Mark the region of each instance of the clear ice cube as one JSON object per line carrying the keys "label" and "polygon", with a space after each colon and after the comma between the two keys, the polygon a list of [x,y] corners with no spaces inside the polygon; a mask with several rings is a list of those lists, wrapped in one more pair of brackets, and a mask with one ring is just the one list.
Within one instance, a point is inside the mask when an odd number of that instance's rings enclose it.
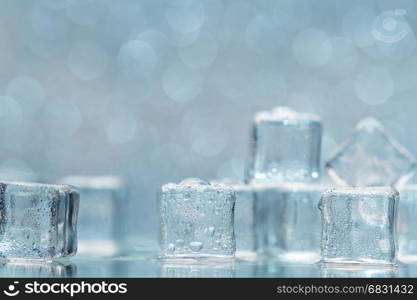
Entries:
{"label": "clear ice cube", "polygon": [[254,224],[254,212],[255,191],[253,187],[254,186],[246,185],[241,182],[230,179],[224,179],[220,182],[229,186],[235,191],[236,199],[234,213],[234,230],[236,242],[236,256],[240,258],[253,258],[256,254]]}
{"label": "clear ice cube", "polygon": [[58,182],[75,186],[80,193],[81,197],[78,221],[78,252],[81,254],[92,254],[111,255],[118,251],[119,246],[121,243],[124,230],[124,219],[122,211],[126,205],[127,189],[123,179],[119,176],[106,175],[100,176],[78,175],[70,175],[62,179]]}
{"label": "clear ice cube", "polygon": [[320,165],[320,154],[322,130],[322,125],[320,120],[317,116],[303,113],[298,113],[286,107],[278,107],[271,111],[262,111],[256,114],[253,125],[252,148],[252,169],[250,172],[252,177],[252,181],[261,183],[292,182],[298,182],[313,181],[318,178]]}
{"label": "clear ice cube", "polygon": [[0,200],[0,257],[7,260],[19,260],[24,259],[33,260],[40,259],[47,260],[74,255],[77,250],[77,233],[76,228],[79,198],[78,192],[70,186],[12,182],[1,182],[0,187],[1,191]]}
{"label": "clear ice cube", "polygon": [[335,182],[341,185],[360,186],[379,186],[394,185],[413,168],[415,162],[412,154],[410,153],[391,136],[387,133],[382,125],[376,120],[372,118],[366,118],[358,123],[354,132],[339,148],[326,164],[327,169],[330,176]]}
{"label": "clear ice cube", "polygon": [[235,242],[233,221],[234,217],[235,194],[233,190],[225,185],[214,183],[210,183],[197,179],[191,179],[185,180],[178,184],[171,183],[162,186],[160,198],[160,217],[161,233],[160,238],[161,252],[161,256],[166,258],[193,257],[233,257],[235,253]]}
{"label": "clear ice cube", "polygon": [[320,207],[322,218],[322,236],[321,241],[322,261],[332,263],[379,263],[390,264],[395,263],[396,251],[395,229],[396,223],[397,207],[399,198],[399,194],[395,189],[388,187],[374,187],[352,188],[347,187],[328,190],[322,196],[320,203]]}
{"label": "clear ice cube", "polygon": [[397,229],[398,251],[398,259],[407,263],[413,263],[417,262],[417,184],[409,184],[398,187],[400,193],[400,197],[398,215]]}
{"label": "clear ice cube", "polygon": [[258,186],[256,191],[255,212],[256,233],[257,249],[259,253],[279,260],[284,262],[305,263],[314,263],[320,260],[321,219],[318,207],[322,192],[327,188],[323,185],[319,184],[291,183],[280,183],[280,184],[265,186]]}

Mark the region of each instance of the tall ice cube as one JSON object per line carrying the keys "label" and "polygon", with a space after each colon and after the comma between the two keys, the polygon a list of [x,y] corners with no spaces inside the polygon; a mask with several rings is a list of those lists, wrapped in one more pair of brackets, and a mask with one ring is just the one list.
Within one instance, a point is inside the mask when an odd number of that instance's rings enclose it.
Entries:
{"label": "tall ice cube", "polygon": [[361,186],[392,186],[409,173],[415,164],[415,160],[412,154],[406,150],[403,146],[390,135],[386,131],[380,122],[373,118],[367,118],[360,121],[352,135],[342,143],[332,157],[327,161],[326,166],[330,176],[334,181],[340,185]]}
{"label": "tall ice cube", "polygon": [[231,187],[235,192],[236,197],[234,213],[234,230],[236,242],[236,256],[243,259],[247,258],[250,259],[256,257],[255,238],[255,198],[255,187],[251,185],[247,185],[242,182],[227,178],[220,181],[222,183]]}
{"label": "tall ice cube", "polygon": [[77,218],[79,198],[79,194],[74,188],[64,185],[53,185],[32,183],[10,182],[0,182],[0,258],[7,260],[46,260],[50,261],[57,258],[74,255],[77,250]]}
{"label": "tall ice cube", "polygon": [[214,183],[210,183],[197,179],[190,178],[184,180],[178,184],[171,183],[162,186],[161,190],[159,208],[160,206],[160,233],[161,257],[166,258],[224,258],[233,257],[235,253],[235,240],[233,223],[234,217],[235,194],[232,188],[222,184]]}
{"label": "tall ice cube", "polygon": [[397,187],[400,193],[400,197],[397,229],[398,249],[398,259],[407,263],[413,263],[417,262],[417,184],[414,182]]}
{"label": "tall ice cube", "polygon": [[286,263],[314,263],[320,261],[321,216],[318,207],[322,192],[326,189],[324,185],[320,184],[292,183],[280,183],[280,184],[265,186],[258,186],[256,193],[256,199],[255,203],[256,211],[255,221],[256,225],[256,234],[257,248],[259,253]]}
{"label": "tall ice cube", "polygon": [[366,263],[373,264],[377,263],[386,264],[391,264],[395,263],[396,253],[396,243],[395,232],[397,209],[397,203],[399,199],[399,194],[395,189],[388,187],[374,187],[352,188],[345,187],[327,190],[322,196],[320,203],[321,214],[322,218],[322,236],[321,241],[322,261],[326,263]]}
{"label": "tall ice cube", "polygon": [[78,221],[78,230],[79,254],[90,254],[111,255],[119,250],[124,232],[124,225],[126,221],[125,212],[123,211],[126,206],[127,189],[122,177],[111,175],[94,176],[90,175],[71,175],[61,179],[60,182],[74,186],[79,190],[81,197]]}
{"label": "tall ice cube", "polygon": [[262,111],[256,114],[253,125],[252,148],[252,167],[251,174],[253,182],[265,183],[284,182],[300,182],[313,181],[319,177],[322,124],[320,120],[317,116],[303,113],[298,113],[286,107],[278,107],[271,111]]}

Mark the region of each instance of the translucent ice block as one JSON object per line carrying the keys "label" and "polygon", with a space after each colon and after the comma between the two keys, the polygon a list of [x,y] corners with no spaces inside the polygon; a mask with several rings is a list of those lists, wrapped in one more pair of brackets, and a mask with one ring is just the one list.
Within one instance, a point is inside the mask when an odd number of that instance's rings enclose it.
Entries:
{"label": "translucent ice block", "polygon": [[250,185],[246,185],[241,182],[227,178],[222,180],[221,183],[230,186],[235,192],[236,198],[234,214],[234,230],[236,242],[236,256],[240,258],[253,258],[256,256],[255,239],[254,209],[255,193],[255,188]]}
{"label": "translucent ice block", "polygon": [[162,187],[160,198],[161,256],[165,258],[194,257],[233,257],[235,253],[235,241],[233,223],[234,216],[235,194],[233,190],[225,185],[213,183],[209,183],[198,179],[187,179],[178,184],[167,184]]}
{"label": "translucent ice block", "polygon": [[318,184],[290,183],[281,183],[281,184],[266,186],[259,186],[256,193],[256,199],[255,203],[256,211],[256,225],[257,247],[260,253],[287,263],[314,263],[320,260],[321,217],[318,206],[322,192],[326,189],[324,185]]}
{"label": "translucent ice block", "polygon": [[23,259],[34,260],[38,259],[49,260],[74,255],[77,249],[77,233],[76,228],[79,197],[78,192],[70,186],[12,182],[1,182],[0,187],[1,192],[0,199],[0,257],[7,260],[19,260]]}
{"label": "translucent ice block", "polygon": [[397,203],[399,198],[399,194],[395,189],[387,187],[346,188],[329,189],[322,196],[320,203],[320,207],[322,215],[322,237],[321,241],[322,261],[328,263],[373,263],[390,264],[395,263],[396,251],[396,247],[395,232]]}
{"label": "translucent ice block", "polygon": [[78,230],[79,254],[90,254],[111,255],[119,250],[124,228],[125,217],[122,211],[126,206],[127,189],[122,177],[109,175],[99,176],[77,175],[73,175],[62,178],[59,182],[72,185],[79,190],[81,197],[78,221]]}
{"label": "translucent ice block", "polygon": [[252,138],[253,142],[253,168],[250,172],[254,182],[268,183],[283,182],[298,182],[312,181],[318,178],[319,174],[322,125],[318,117],[310,114],[298,113],[286,107],[278,107],[271,111],[263,111],[256,114],[253,126],[253,134]]}
{"label": "translucent ice block", "polygon": [[331,178],[340,185],[363,186],[378,186],[393,185],[397,182],[411,170],[414,165],[414,156],[410,153],[385,131],[384,127],[376,120],[372,118],[368,118],[359,122],[354,132],[339,148],[326,164],[327,169]]}
{"label": "translucent ice block", "polygon": [[399,187],[400,196],[397,227],[398,251],[398,256],[399,260],[409,263],[413,263],[417,262],[417,184],[407,184]]}

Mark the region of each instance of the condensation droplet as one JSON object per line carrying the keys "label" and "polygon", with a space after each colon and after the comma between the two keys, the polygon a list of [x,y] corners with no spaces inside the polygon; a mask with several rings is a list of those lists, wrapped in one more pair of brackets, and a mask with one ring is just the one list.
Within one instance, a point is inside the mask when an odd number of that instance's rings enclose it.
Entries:
{"label": "condensation droplet", "polygon": [[191,241],[189,245],[191,250],[195,252],[199,252],[203,247],[203,243],[197,241],[193,241],[192,243]]}

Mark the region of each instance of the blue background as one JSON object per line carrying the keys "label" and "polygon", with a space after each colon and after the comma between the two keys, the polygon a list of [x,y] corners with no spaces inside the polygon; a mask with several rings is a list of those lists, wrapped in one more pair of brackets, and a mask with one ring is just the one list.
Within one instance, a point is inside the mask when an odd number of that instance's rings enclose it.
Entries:
{"label": "blue background", "polygon": [[417,154],[415,139],[417,81],[416,29],[417,3],[411,0],[389,1],[292,1],[288,0],[232,1],[210,0],[135,1],[85,0],[0,0],[0,171],[4,179],[20,179],[53,182],[68,174],[120,174],[127,178],[131,188],[129,208],[129,235],[155,238],[158,226],[155,199],[159,186],[167,182],[177,182],[189,176],[210,179],[229,177],[242,178],[249,145],[249,132],[252,118],[255,111],[285,104],[298,110],[318,114],[324,121],[323,160],[351,131],[358,120],[371,115],[377,117],[396,138],[413,153]]}

